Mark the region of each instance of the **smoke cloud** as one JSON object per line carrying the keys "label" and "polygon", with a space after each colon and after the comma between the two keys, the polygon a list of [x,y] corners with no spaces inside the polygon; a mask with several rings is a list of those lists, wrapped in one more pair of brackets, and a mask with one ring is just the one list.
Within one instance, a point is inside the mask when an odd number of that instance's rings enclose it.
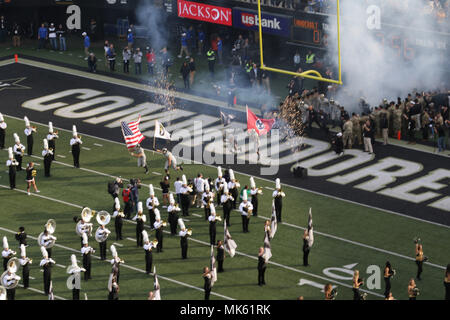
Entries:
{"label": "smoke cloud", "polygon": [[[436,28],[443,32],[448,32],[448,24],[444,22],[440,24],[436,22],[436,16],[432,14],[426,14],[426,6],[429,1],[417,0],[385,0],[349,1],[343,0],[341,4],[341,43],[343,86],[335,98],[348,109],[355,110],[360,97],[365,97],[367,102],[372,106],[379,105],[384,98],[395,101],[397,97],[405,98],[407,94],[415,88],[421,91],[435,90],[440,87],[448,86],[448,64],[445,59],[448,48],[441,48],[449,45],[448,41],[449,37],[436,32]],[[337,49],[336,16],[329,18],[329,27],[332,31],[329,36],[330,57],[337,68]],[[424,30],[435,29],[435,32],[428,32]]]}
{"label": "smoke cloud", "polygon": [[166,24],[167,16],[165,11],[163,7],[158,7],[147,1],[142,1],[136,10],[136,15],[138,22],[139,26],[144,26],[148,28],[148,32],[152,46],[155,50],[159,50],[163,47],[167,46],[168,41],[169,37],[169,31]]}

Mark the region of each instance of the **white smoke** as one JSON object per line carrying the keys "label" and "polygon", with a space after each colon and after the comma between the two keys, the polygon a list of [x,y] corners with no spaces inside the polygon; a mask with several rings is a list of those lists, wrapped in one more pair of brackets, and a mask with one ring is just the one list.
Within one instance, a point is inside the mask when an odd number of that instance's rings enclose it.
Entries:
{"label": "white smoke", "polygon": [[136,10],[136,15],[139,25],[147,28],[150,39],[151,44],[155,51],[167,46],[168,41],[169,37],[169,32],[166,21],[167,19],[167,15],[164,8],[159,6],[153,5],[153,2],[146,1],[142,1]]}
{"label": "white smoke", "polygon": [[[440,87],[448,86],[448,64],[443,57],[446,51],[438,48],[444,44],[446,39],[439,32],[422,32],[436,26],[435,15],[424,14],[427,1],[419,0],[385,0],[349,1],[343,0],[341,4],[341,41],[342,71],[344,86],[340,89],[336,99],[348,109],[352,110],[358,102],[360,97],[365,97],[367,102],[372,106],[380,104],[383,98],[396,101],[397,96],[403,98],[415,88],[421,91],[435,90]],[[337,66],[337,34],[330,33],[329,38],[330,55]],[[329,27],[336,31],[336,16],[329,18]],[[404,59],[413,54],[414,60]],[[377,22],[381,22],[381,29],[377,29]],[[448,24],[440,26],[448,29]]]}

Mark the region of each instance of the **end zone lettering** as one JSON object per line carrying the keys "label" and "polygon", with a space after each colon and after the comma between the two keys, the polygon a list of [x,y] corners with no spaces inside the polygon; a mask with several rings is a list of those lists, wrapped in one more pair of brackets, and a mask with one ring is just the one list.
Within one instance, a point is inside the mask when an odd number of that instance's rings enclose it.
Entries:
{"label": "end zone lettering", "polygon": [[183,18],[187,18],[219,24],[230,26],[232,26],[232,10],[229,8],[214,6],[201,3],[186,1],[182,0],[178,0],[178,16]]}

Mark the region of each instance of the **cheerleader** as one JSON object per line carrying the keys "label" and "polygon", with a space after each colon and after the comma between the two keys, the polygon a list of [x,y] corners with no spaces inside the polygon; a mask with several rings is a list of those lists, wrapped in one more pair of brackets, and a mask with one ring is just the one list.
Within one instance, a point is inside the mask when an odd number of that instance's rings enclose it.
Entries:
{"label": "cheerleader", "polygon": [[416,300],[417,295],[419,295],[419,290],[416,286],[414,279],[410,279],[408,286],[408,294],[409,300]]}
{"label": "cheerleader", "polygon": [[359,290],[360,286],[364,284],[362,279],[359,276],[359,270],[355,270],[354,272],[353,281],[353,288],[352,288],[354,295],[353,300],[365,300],[365,296],[368,294],[361,294]]}
{"label": "cheerleader", "polygon": [[33,187],[36,193],[38,193],[40,192],[37,188],[35,180],[36,172],[36,171],[34,168],[34,163],[32,162],[30,162],[27,167],[26,170],[26,174],[27,190],[27,194],[30,195],[30,189],[32,184],[33,186]]}
{"label": "cheerleader", "polygon": [[181,210],[175,202],[174,198],[172,193],[170,193],[169,198],[169,205],[167,209],[168,213],[168,221],[170,225],[170,229],[171,235],[176,235],[177,230],[177,226],[179,217],[178,212]]}
{"label": "cheerleader", "polygon": [[387,261],[384,270],[384,276],[385,286],[385,290],[384,294],[386,299],[390,296],[389,295],[391,288],[391,278],[394,274],[395,273],[389,261]]}
{"label": "cheerleader", "polygon": [[421,281],[421,277],[420,276],[423,270],[423,263],[425,259],[424,255],[423,250],[422,244],[419,243],[420,239],[419,239],[417,240],[416,241],[415,248],[415,252],[416,258],[415,256],[417,267],[418,267],[416,279]]}
{"label": "cheerleader", "polygon": [[152,242],[149,241],[148,233],[144,230],[143,229],[142,234],[144,245],[143,247],[145,252],[145,262],[146,266],[145,271],[146,269],[146,274],[150,274],[151,273],[152,265],[152,248],[154,247]]}

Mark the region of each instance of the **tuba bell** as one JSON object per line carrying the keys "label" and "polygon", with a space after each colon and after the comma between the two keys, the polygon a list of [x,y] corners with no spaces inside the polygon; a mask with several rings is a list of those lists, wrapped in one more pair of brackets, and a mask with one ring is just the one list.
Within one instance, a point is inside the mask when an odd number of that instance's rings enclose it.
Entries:
{"label": "tuba bell", "polygon": [[111,217],[109,213],[103,210],[97,213],[99,214],[96,215],[96,219],[99,225],[106,225],[110,223]]}
{"label": "tuba bell", "polygon": [[87,207],[84,207],[81,213],[81,218],[85,221],[83,222],[89,223],[91,219],[95,214],[96,212]]}
{"label": "tuba bell", "polygon": [[[56,228],[56,221],[52,219],[49,219],[45,225],[45,230],[47,231],[50,236],[55,232]],[[52,237],[51,237],[50,242],[48,243],[49,244],[43,247],[47,248],[52,248],[54,245],[56,241],[56,238]],[[43,232],[39,234],[37,241],[39,246],[43,246],[43,238],[44,234]]]}
{"label": "tuba bell", "polygon": [[[19,283],[20,277],[15,274],[17,272],[20,265],[19,263],[19,259],[15,258],[12,258],[8,261],[7,266],[7,270],[0,276],[1,284],[2,285],[7,289],[14,289]],[[8,272],[10,273],[12,274],[8,274]]]}
{"label": "tuba bell", "polygon": [[187,233],[190,237],[192,234],[192,229],[190,228],[187,229]]}
{"label": "tuba bell", "polygon": [[53,234],[55,232],[56,228],[56,221],[52,219],[49,219],[45,225],[45,227],[49,234]]}
{"label": "tuba bell", "polygon": [[157,239],[153,239],[155,240],[151,241],[153,247],[156,248],[158,244],[158,240]]}

